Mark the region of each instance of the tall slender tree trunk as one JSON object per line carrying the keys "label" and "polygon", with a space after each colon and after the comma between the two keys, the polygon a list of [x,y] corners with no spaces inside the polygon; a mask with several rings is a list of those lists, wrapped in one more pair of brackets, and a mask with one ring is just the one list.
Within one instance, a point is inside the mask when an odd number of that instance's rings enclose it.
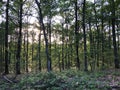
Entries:
{"label": "tall slender tree trunk", "polygon": [[44,36],[45,42],[45,46],[47,59],[47,71],[50,72],[52,70],[51,65],[51,58],[50,60],[51,57],[49,55],[49,50],[48,43],[48,39],[46,34],[45,27],[43,21],[43,17],[41,7],[41,2],[38,2],[38,0],[35,0],[36,3],[38,7],[39,11],[39,22],[42,28]]}
{"label": "tall slender tree trunk", "polygon": [[26,66],[25,64],[26,68],[26,72],[28,73],[29,72],[28,69],[28,57],[29,53],[28,55],[29,50],[28,52],[29,48],[28,50],[29,46],[29,44],[28,37],[29,39],[28,34],[28,27],[27,30],[27,40],[26,53]]}
{"label": "tall slender tree trunk", "polygon": [[18,40],[17,51],[16,60],[17,58],[16,67],[16,74],[20,74],[21,73],[20,68],[20,64],[21,56],[21,52],[22,38],[22,16],[23,8],[22,10],[23,5],[23,1],[21,0],[20,1],[20,5],[19,18],[19,33]]}
{"label": "tall slender tree trunk", "polygon": [[109,23],[109,49],[111,49],[111,24],[110,19],[108,23]]}
{"label": "tall slender tree trunk", "polygon": [[65,68],[64,65],[65,67],[64,62],[64,33],[63,29],[64,31],[63,26],[63,22],[62,24],[62,70],[66,69]]}
{"label": "tall slender tree trunk", "polygon": [[5,31],[5,74],[8,74],[9,73],[8,64],[8,35],[9,21],[9,17],[8,13],[9,9],[9,0],[7,0],[6,7],[6,18]]}
{"label": "tall slender tree trunk", "polygon": [[70,49],[69,54],[70,52],[69,56],[69,60],[68,58],[69,62],[69,67],[71,68],[73,64],[72,65],[73,55],[73,49],[72,44],[73,46],[72,40],[73,38],[71,33],[70,32],[69,43],[69,47]]}
{"label": "tall slender tree trunk", "polygon": [[104,34],[104,28],[103,21],[103,17],[102,20],[102,32],[101,30],[102,34],[102,67],[104,70],[104,62],[105,64],[104,55],[104,37],[105,39]]}
{"label": "tall slender tree trunk", "polygon": [[[108,29],[109,27],[108,38],[108,45],[110,52],[112,49],[111,47],[112,45],[111,41],[112,43],[111,37],[112,39],[111,34],[111,20],[109,18],[108,25],[109,23]],[[113,63],[111,59],[109,62],[109,66],[112,66]]]}
{"label": "tall slender tree trunk", "polygon": [[67,60],[68,51],[67,42],[69,41],[65,40],[65,50],[66,48],[65,53],[65,68],[68,69],[68,58]]}
{"label": "tall slender tree trunk", "polygon": [[104,40],[105,36],[104,32],[105,34],[104,29],[104,23],[103,10],[103,1],[101,1],[101,7],[102,5],[101,10],[101,16],[102,14],[101,19],[101,27],[102,39],[102,69],[104,69],[104,62],[105,64],[104,55]]}
{"label": "tall slender tree trunk", "polygon": [[0,62],[0,75],[1,75],[4,69],[2,68],[4,68],[3,61],[3,47],[5,46],[1,45],[0,46],[0,59],[1,57]]}
{"label": "tall slender tree trunk", "polygon": [[93,36],[91,28],[91,17],[89,17],[89,29],[90,33],[89,34],[90,46],[90,56],[91,60],[90,63],[91,71],[93,71],[93,65],[94,61],[92,60],[94,59],[93,56],[94,58],[93,51],[93,46],[94,48],[93,40]]}
{"label": "tall slender tree trunk", "polygon": [[61,68],[60,57],[60,53],[58,53],[58,57],[59,69],[61,73]]}
{"label": "tall slender tree trunk", "polygon": [[119,65],[118,53],[116,41],[116,36],[115,23],[116,22],[115,15],[115,4],[114,0],[111,0],[112,6],[112,32],[113,40],[114,54],[114,61],[115,67],[117,70],[120,66]]}
{"label": "tall slender tree trunk", "polygon": [[[95,19],[95,23],[97,31],[97,38],[98,36],[97,40],[98,39],[96,43],[97,43],[97,46],[96,49],[97,47],[96,51],[97,53],[95,53],[95,58],[96,56],[95,63],[97,58],[97,67],[99,67],[99,59],[100,55],[99,57],[99,52],[98,52],[100,47],[100,39],[99,41],[100,37],[100,31],[98,26],[97,13],[95,6],[95,0],[94,1],[94,7]],[[95,48],[95,47],[94,46],[94,48]]]}
{"label": "tall slender tree trunk", "polygon": [[[71,57],[70,59],[71,54],[70,50],[68,50],[67,59],[68,57],[68,68],[69,70],[71,66],[70,63],[71,59],[70,61]],[[70,40],[69,39],[68,48],[69,49],[73,49],[70,47],[71,42],[70,44]],[[70,37],[69,36],[69,38],[70,38]]]}
{"label": "tall slender tree trunk", "polygon": [[75,42],[76,56],[76,60],[77,68],[80,69],[80,65],[79,54],[79,42],[78,33],[79,35],[78,30],[79,32],[78,27],[78,19],[77,15],[78,13],[77,12],[78,8],[77,4],[77,0],[75,0]]}
{"label": "tall slender tree trunk", "polygon": [[84,66],[85,66],[84,70],[87,71],[88,71],[87,58],[87,50],[86,39],[86,35],[85,22],[85,17],[86,13],[85,15],[86,5],[86,0],[84,0],[83,7],[83,25],[82,23],[83,28],[84,38]]}
{"label": "tall slender tree trunk", "polygon": [[35,37],[34,39],[35,35],[35,32],[33,30],[31,34],[32,36],[32,46],[31,50],[32,56],[32,62],[33,64],[34,54],[34,41]]}
{"label": "tall slender tree trunk", "polygon": [[[2,46],[0,46],[0,59],[1,57],[0,64],[0,74],[1,76],[2,68]],[[1,40],[0,39],[0,41],[1,41]]]}
{"label": "tall slender tree trunk", "polygon": [[23,65],[24,71],[26,71],[25,62],[26,64],[26,39],[25,41],[26,37],[26,33],[24,33],[23,38],[24,39],[23,42],[24,40],[23,45],[23,58],[24,56]]}
{"label": "tall slender tree trunk", "polygon": [[117,23],[116,27],[117,25],[117,36],[118,40],[117,47],[119,53],[120,40],[119,33],[119,28],[118,30],[119,26]]}
{"label": "tall slender tree trunk", "polygon": [[41,70],[41,32],[40,30],[39,39],[38,51],[39,63],[39,67],[38,68],[40,72]]}
{"label": "tall slender tree trunk", "polygon": [[50,62],[50,67],[52,70],[52,64],[51,57],[52,59],[51,54],[51,11],[48,13],[50,13],[49,20],[48,29],[49,27],[49,54],[50,60],[51,64]]}
{"label": "tall slender tree trunk", "polygon": [[3,42],[1,49],[2,53],[1,54],[1,65],[2,63],[1,67],[0,65],[1,69],[2,72],[1,73],[5,70],[3,63],[4,63],[5,55],[5,54],[4,50],[5,52],[4,47],[5,49],[4,44]]}
{"label": "tall slender tree trunk", "polygon": [[[120,21],[119,20],[120,14],[119,16],[120,9],[118,10],[117,8],[116,13],[116,26],[117,32],[118,44],[117,42],[118,53],[120,50],[119,46],[120,48],[120,34],[119,30],[120,26]],[[118,8],[119,8],[119,7],[118,6]]]}

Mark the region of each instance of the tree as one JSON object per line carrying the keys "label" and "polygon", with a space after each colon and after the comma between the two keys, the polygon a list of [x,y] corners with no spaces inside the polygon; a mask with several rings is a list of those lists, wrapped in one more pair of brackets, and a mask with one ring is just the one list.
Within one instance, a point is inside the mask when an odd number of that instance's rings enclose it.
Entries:
{"label": "tree", "polygon": [[45,42],[46,53],[47,59],[47,71],[50,72],[52,70],[51,65],[51,58],[50,60],[51,57],[49,55],[49,51],[48,42],[47,35],[45,30],[45,26],[43,22],[43,18],[41,6],[41,2],[38,2],[38,0],[35,0],[37,6],[39,11],[38,13],[39,17],[39,22],[43,31]]}
{"label": "tree", "polygon": [[115,16],[115,1],[113,0],[111,0],[112,9],[111,13],[112,11],[112,16],[111,20],[112,24],[112,32],[113,40],[114,54],[114,60],[115,68],[119,69],[117,68],[119,68],[119,64],[118,53],[116,41],[116,35],[115,31],[116,33],[115,26],[116,19]]}
{"label": "tree", "polygon": [[95,15],[94,14],[95,18],[95,22],[97,33],[95,33],[95,37],[97,37],[97,41],[95,42],[96,46],[94,47],[94,51],[96,51],[95,54],[95,58],[96,60],[94,61],[97,61],[97,67],[99,67],[99,61],[100,55],[99,54],[101,53],[97,52],[100,50],[100,36],[99,23],[98,25],[99,21],[98,23],[99,20],[97,12],[100,12],[96,10],[97,5],[96,4],[95,0],[94,1],[94,9],[93,7],[94,11]]}
{"label": "tree", "polygon": [[21,48],[22,40],[22,20],[23,6],[23,0],[20,0],[20,8],[18,16],[19,15],[18,19],[19,17],[19,22],[18,20],[19,24],[19,34],[18,38],[17,51],[16,60],[17,58],[16,67],[16,74],[20,74],[21,73],[20,68],[20,63],[21,55],[20,57],[21,52]]}
{"label": "tree", "polygon": [[26,47],[27,45],[26,52],[26,72],[28,72],[28,56],[29,48],[28,50],[29,44],[28,37],[29,39],[28,29],[27,31],[27,43]]}
{"label": "tree", "polygon": [[39,71],[41,71],[41,32],[40,30],[39,36],[39,40],[38,49],[38,53],[39,65]]}
{"label": "tree", "polygon": [[78,16],[77,18],[78,13],[77,12],[78,8],[77,4],[77,0],[75,0],[75,41],[76,55],[76,59],[77,63],[76,61],[77,67],[79,69],[80,69],[80,65],[79,54],[79,45],[78,32],[79,28],[78,30]]}
{"label": "tree", "polygon": [[105,37],[104,32],[105,34],[104,27],[104,18],[103,13],[104,15],[103,8],[104,10],[103,5],[103,3],[105,2],[101,1],[101,29],[102,37],[101,35],[102,39],[102,68],[104,68],[105,64],[104,66],[105,62],[104,58],[105,60],[104,55],[104,50],[105,52],[104,47],[104,37],[105,39],[104,35]]}
{"label": "tree", "polygon": [[82,16],[83,20],[83,24],[82,22],[83,29],[84,39],[84,61],[85,69],[83,70],[88,71],[87,58],[87,49],[86,40],[86,36],[85,23],[85,17],[86,13],[85,15],[86,5],[86,0],[84,0],[83,5],[83,18]]}
{"label": "tree", "polygon": [[5,31],[5,74],[8,74],[9,73],[8,64],[8,31],[9,29],[8,30],[9,26],[9,20],[8,16],[9,18],[8,14],[9,10],[8,12],[9,8],[9,0],[7,0],[6,5],[6,18]]}

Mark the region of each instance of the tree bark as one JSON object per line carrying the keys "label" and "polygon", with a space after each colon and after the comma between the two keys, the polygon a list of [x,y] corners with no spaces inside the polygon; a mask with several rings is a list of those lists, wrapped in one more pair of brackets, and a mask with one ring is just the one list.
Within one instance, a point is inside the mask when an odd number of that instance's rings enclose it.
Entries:
{"label": "tree bark", "polygon": [[49,53],[48,40],[47,35],[45,30],[45,26],[43,22],[43,17],[41,7],[41,5],[39,4],[42,4],[37,1],[39,0],[35,0],[36,3],[38,7],[39,11],[39,22],[42,28],[44,36],[45,42],[46,53],[47,59],[47,71],[50,72],[52,70],[51,65],[51,58],[50,60],[51,56],[50,58]]}
{"label": "tree bark", "polygon": [[40,72],[41,70],[41,32],[40,30],[39,38],[39,42],[38,51],[39,63],[39,67],[38,68]]}
{"label": "tree bark", "polygon": [[112,32],[113,40],[114,54],[114,60],[115,68],[118,69],[119,67],[118,53],[116,41],[116,35],[115,31],[116,33],[115,26],[115,21],[116,23],[115,14],[115,4],[114,0],[111,0],[112,2],[111,1],[112,5]]}
{"label": "tree bark", "polygon": [[18,15],[19,19],[19,34],[18,38],[17,51],[16,60],[17,58],[16,67],[16,74],[21,74],[20,67],[20,61],[21,57],[20,53],[21,55],[21,51],[22,37],[22,18],[23,8],[22,10],[23,5],[23,1],[21,0],[20,1],[20,6],[19,17]]}
{"label": "tree bark", "polygon": [[76,64],[78,69],[80,69],[80,65],[79,54],[79,42],[78,33],[79,35],[78,30],[78,20],[77,13],[78,15],[77,11],[78,9],[77,4],[77,0],[75,0],[75,42],[76,56]]}
{"label": "tree bark", "polygon": [[62,69],[63,71],[65,69],[64,65],[65,67],[64,63],[65,65],[64,60],[64,33],[63,29],[64,31],[63,24],[62,22]]}
{"label": "tree bark", "polygon": [[83,25],[82,23],[83,28],[84,38],[84,66],[85,66],[84,70],[87,71],[88,71],[87,58],[87,49],[86,40],[86,36],[85,23],[85,17],[86,13],[85,15],[86,5],[86,0],[84,0],[83,7]]}
{"label": "tree bark", "polygon": [[28,28],[29,24],[28,23],[29,21],[27,16],[27,25],[25,33],[26,33],[26,51],[25,64],[25,70],[28,74],[29,70],[28,69],[29,61],[28,63],[29,50],[29,33]]}
{"label": "tree bark", "polygon": [[8,16],[9,8],[9,0],[7,0],[6,7],[6,22],[5,26],[6,24],[5,29],[5,74],[8,74],[9,73],[8,64],[8,32],[9,28],[8,30],[9,26],[9,14]]}
{"label": "tree bark", "polygon": [[[100,39],[99,41],[100,37],[100,31],[98,26],[97,13],[95,6],[95,0],[94,1],[94,7],[95,19],[95,23],[97,31],[97,43],[96,41],[97,45],[95,49],[95,46],[94,48],[97,53],[95,53],[95,62],[96,60],[97,58],[97,67],[99,67],[99,59],[100,57],[98,52],[100,47]],[[97,48],[97,49],[96,50],[96,48]]]}
{"label": "tree bark", "polygon": [[102,40],[101,45],[102,43],[101,47],[102,51],[102,69],[104,69],[105,60],[104,59],[104,40],[105,36],[104,32],[105,34],[104,29],[104,22],[103,9],[103,3],[105,2],[101,1],[101,30],[102,38],[101,36]]}

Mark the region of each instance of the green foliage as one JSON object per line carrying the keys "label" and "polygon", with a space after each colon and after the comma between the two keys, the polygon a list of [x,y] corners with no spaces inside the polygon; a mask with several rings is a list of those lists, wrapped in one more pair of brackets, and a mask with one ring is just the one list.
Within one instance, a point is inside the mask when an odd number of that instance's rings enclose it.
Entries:
{"label": "green foliage", "polygon": [[[66,71],[58,72],[48,72],[50,73],[46,72],[47,73],[43,72],[39,73],[38,74],[34,73],[29,74],[24,76],[20,81],[20,82],[14,84],[8,85],[6,83],[2,83],[0,86],[0,89],[5,88],[9,88],[10,85],[12,89],[13,90],[110,90],[111,88],[108,83],[107,79],[106,79],[107,77],[105,76],[110,75],[111,72],[112,71],[106,72],[107,71],[91,72],[86,72],[71,70],[64,70]],[[120,73],[117,73],[117,71],[116,71],[111,74],[111,75],[115,75],[117,74],[117,76],[120,75]],[[102,78],[106,78],[104,79],[102,81]],[[115,80],[115,76],[114,77]]]}

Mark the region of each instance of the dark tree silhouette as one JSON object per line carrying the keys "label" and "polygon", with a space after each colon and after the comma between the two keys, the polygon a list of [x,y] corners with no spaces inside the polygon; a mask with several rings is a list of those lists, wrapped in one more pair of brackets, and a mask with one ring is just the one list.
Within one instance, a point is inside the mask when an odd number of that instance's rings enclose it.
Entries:
{"label": "dark tree silhouette", "polygon": [[76,38],[75,42],[76,54],[76,59],[77,63],[76,61],[77,65],[77,68],[80,69],[80,65],[79,54],[79,49],[78,51],[79,47],[79,43],[78,32],[78,19],[77,15],[78,13],[77,12],[78,8],[77,4],[77,0],[75,0],[75,40]]}
{"label": "dark tree silhouette", "polygon": [[86,0],[84,0],[83,5],[83,18],[82,16],[83,20],[83,24],[82,22],[83,29],[84,39],[84,63],[85,67],[84,70],[87,71],[88,71],[87,58],[87,49],[86,40],[86,36],[85,23],[85,16],[86,4]]}
{"label": "dark tree silhouette", "polygon": [[5,74],[8,74],[9,73],[8,64],[8,37],[9,23],[9,17],[8,13],[9,9],[9,0],[7,0],[6,7],[6,17],[5,30]]}
{"label": "dark tree silhouette", "polygon": [[45,26],[43,22],[43,17],[41,8],[41,4],[42,3],[38,2],[38,0],[35,0],[36,3],[39,10],[38,14],[39,12],[39,22],[42,28],[44,36],[45,42],[46,51],[47,61],[47,71],[50,72],[52,70],[51,65],[51,56],[50,58],[49,53],[48,40],[47,35],[45,30]]}
{"label": "dark tree silhouette", "polygon": [[16,74],[20,74],[21,73],[20,68],[20,63],[21,55],[20,57],[21,52],[21,48],[22,40],[22,18],[23,8],[22,10],[23,4],[23,0],[20,0],[20,4],[19,17],[18,15],[19,21],[19,33],[18,38],[17,51],[16,60],[17,58],[16,67]]}
{"label": "dark tree silhouette", "polygon": [[112,8],[112,32],[113,40],[114,54],[114,58],[115,68],[119,68],[119,62],[118,57],[118,53],[116,41],[116,35],[115,31],[116,33],[115,26],[115,20],[116,22],[115,15],[115,4],[114,0],[111,0]]}

